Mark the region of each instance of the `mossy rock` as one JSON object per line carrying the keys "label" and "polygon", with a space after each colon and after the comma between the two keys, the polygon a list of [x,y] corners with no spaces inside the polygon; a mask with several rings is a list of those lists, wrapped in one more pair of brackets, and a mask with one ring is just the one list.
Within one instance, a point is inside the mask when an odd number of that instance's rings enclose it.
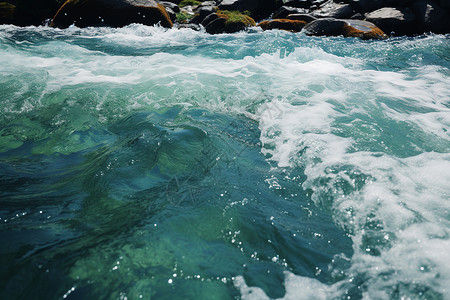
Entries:
{"label": "mossy rock", "polygon": [[226,20],[225,24],[229,24],[238,23],[245,25],[246,27],[251,26],[256,26],[256,24],[254,20],[247,14],[236,11],[218,10],[217,13],[219,17],[223,18],[227,19]]}
{"label": "mossy rock", "polygon": [[203,23],[207,32],[212,34],[223,33],[232,33],[244,30],[251,26],[256,26],[255,21],[249,16],[245,14],[238,11],[234,11],[218,10],[217,12],[208,16]]}
{"label": "mossy rock", "polygon": [[193,0],[184,0],[180,2],[178,6],[180,7],[191,6],[197,6],[201,4],[202,3],[201,1]]}
{"label": "mossy rock", "polygon": [[275,19],[273,20],[268,20],[260,22],[258,25],[260,27],[264,30],[268,30],[277,29],[284,30],[292,32],[300,32],[307,23],[306,21],[301,20],[279,19]]}

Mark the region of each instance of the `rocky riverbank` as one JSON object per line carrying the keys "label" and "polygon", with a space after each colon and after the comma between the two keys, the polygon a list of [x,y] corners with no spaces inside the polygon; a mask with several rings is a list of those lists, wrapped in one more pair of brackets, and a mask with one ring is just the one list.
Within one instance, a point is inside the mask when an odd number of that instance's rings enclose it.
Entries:
{"label": "rocky riverbank", "polygon": [[303,31],[309,35],[316,35],[358,37],[365,39],[380,38],[395,35],[413,35],[431,32],[442,34],[450,33],[450,0],[214,0],[210,1],[182,0],[155,1],[151,0],[67,0],[45,0],[41,1],[17,0],[0,1],[0,23],[23,26],[48,24],[52,26],[67,27],[73,24],[80,27],[93,26],[110,26],[119,27],[134,23],[149,25],[159,24],[164,27],[188,27],[199,30],[203,27],[210,34],[238,32],[257,25],[264,30],[279,29],[295,32]]}

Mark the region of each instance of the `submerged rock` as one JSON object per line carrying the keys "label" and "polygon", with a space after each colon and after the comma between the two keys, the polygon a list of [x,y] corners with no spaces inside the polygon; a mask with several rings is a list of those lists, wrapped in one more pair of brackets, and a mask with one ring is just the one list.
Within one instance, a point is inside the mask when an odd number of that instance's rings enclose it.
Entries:
{"label": "submerged rock", "polygon": [[59,27],[67,27],[73,24],[80,27],[95,26],[109,26],[118,27],[125,26],[132,23],[138,23],[146,25],[152,25],[159,24],[164,27],[172,28],[172,22],[169,15],[163,5],[153,0],[67,0],[54,16],[52,25]]}
{"label": "submerged rock", "polygon": [[316,36],[339,36],[341,35],[345,37],[358,37],[364,39],[384,39],[388,36],[379,28],[374,24],[367,21],[348,19],[342,19],[326,18],[324,19],[318,19],[309,23],[305,25],[304,30],[307,35]]}
{"label": "submerged rock", "polygon": [[264,30],[279,29],[294,32],[300,32],[307,23],[306,21],[301,20],[279,19],[275,19],[271,20],[263,21],[257,25],[263,29]]}

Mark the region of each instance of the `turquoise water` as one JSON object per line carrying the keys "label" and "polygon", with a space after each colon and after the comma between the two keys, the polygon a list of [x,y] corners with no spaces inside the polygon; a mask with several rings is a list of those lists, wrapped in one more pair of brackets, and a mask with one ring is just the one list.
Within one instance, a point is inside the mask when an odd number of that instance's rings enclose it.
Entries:
{"label": "turquoise water", "polygon": [[0,26],[0,299],[361,299],[450,299],[450,36],[434,35],[377,41],[337,38],[318,38],[278,31],[212,35],[194,31],[130,25],[124,28],[70,28],[63,30],[41,27]]}

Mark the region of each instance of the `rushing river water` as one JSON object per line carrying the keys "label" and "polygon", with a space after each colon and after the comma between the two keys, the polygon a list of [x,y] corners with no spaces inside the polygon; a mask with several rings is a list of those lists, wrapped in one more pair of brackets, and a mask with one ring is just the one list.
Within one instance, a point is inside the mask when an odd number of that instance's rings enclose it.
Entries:
{"label": "rushing river water", "polygon": [[124,28],[71,28],[64,30],[42,27],[0,26],[0,299],[195,299],[450,299],[450,36],[437,35],[370,41],[348,38],[317,38],[280,31],[211,35],[196,31],[130,25]]}

